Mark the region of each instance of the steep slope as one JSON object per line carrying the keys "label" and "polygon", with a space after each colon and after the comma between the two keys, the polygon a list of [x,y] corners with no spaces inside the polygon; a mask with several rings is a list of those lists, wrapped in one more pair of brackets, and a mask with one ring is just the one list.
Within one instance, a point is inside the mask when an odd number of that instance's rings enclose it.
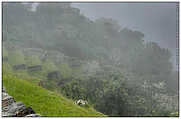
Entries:
{"label": "steep slope", "polygon": [[70,100],[65,98],[59,94],[47,90],[33,84],[25,80],[20,79],[10,74],[3,75],[3,85],[6,89],[6,90],[10,95],[14,97],[16,101],[20,101],[24,103],[27,106],[31,106],[35,111],[35,112],[40,114],[43,116],[79,116],[106,116],[101,113],[98,112],[92,108],[88,106],[89,107],[81,107],[74,104],[73,105],[73,101]]}

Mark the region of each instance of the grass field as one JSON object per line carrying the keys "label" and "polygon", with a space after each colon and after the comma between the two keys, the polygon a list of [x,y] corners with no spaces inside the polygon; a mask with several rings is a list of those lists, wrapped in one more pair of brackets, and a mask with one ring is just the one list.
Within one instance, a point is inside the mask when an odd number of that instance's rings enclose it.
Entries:
{"label": "grass field", "polygon": [[20,101],[24,103],[27,106],[31,106],[35,111],[37,113],[43,116],[50,117],[48,116],[54,117],[58,116],[69,117],[75,116],[80,117],[86,117],[105,116],[104,114],[98,112],[92,108],[90,107],[81,107],[74,104],[72,100],[67,99],[61,95],[55,92],[52,92],[38,86],[25,80],[24,80],[12,75],[13,74],[5,74],[7,75],[3,75],[3,85],[8,93],[15,98],[16,101]]}

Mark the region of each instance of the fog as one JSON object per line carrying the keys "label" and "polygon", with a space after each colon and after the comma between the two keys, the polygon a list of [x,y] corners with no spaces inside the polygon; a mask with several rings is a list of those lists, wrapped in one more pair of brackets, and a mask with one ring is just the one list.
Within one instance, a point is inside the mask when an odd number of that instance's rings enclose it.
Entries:
{"label": "fog", "polygon": [[[55,117],[64,116],[68,117],[77,116],[115,116],[119,117],[126,116],[142,117],[149,116],[174,117],[179,116],[179,97],[179,84],[178,70],[176,70],[176,52],[177,46],[176,33],[177,23],[176,3],[54,3],[19,3],[7,2],[3,4],[2,52],[2,59],[3,87],[10,92],[13,97],[18,97],[19,101],[25,102],[31,106],[42,116]],[[56,94],[55,98],[52,94]],[[61,97],[57,97],[59,93]],[[40,89],[44,90],[42,93]],[[70,99],[72,101],[65,101]]]}
{"label": "fog", "polygon": [[173,56],[172,57],[171,61],[173,62],[174,68],[176,68],[176,50],[177,46],[176,41],[176,22],[177,18],[176,5],[178,3],[72,3],[72,6],[75,7],[79,8],[82,14],[86,15],[88,17],[92,20],[94,20],[102,17],[107,18],[111,18],[117,20],[123,28],[126,27],[143,32],[145,35],[144,40],[149,41],[153,41],[159,43],[160,46],[168,49],[171,50]]}

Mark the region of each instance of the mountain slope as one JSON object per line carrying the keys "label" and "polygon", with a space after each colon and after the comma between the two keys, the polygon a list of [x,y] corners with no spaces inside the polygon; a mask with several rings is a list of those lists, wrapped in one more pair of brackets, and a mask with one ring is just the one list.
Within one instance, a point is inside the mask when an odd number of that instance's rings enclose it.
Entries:
{"label": "mountain slope", "polygon": [[92,108],[88,107],[81,107],[74,104],[73,105],[73,101],[67,99],[62,96],[61,95],[54,92],[49,91],[33,84],[25,80],[20,79],[10,74],[3,75],[3,85],[6,89],[6,90],[10,95],[14,97],[16,101],[20,101],[24,103],[26,106],[30,106],[34,109],[36,113],[40,114],[43,116],[87,116],[106,116],[96,111]]}

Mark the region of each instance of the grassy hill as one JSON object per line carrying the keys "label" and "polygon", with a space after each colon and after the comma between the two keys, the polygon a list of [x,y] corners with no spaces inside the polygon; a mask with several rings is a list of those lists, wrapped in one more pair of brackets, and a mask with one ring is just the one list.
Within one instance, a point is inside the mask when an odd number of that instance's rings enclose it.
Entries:
{"label": "grassy hill", "polygon": [[9,94],[10,95],[14,97],[16,101],[20,101],[24,103],[26,106],[30,106],[34,109],[36,113],[40,114],[43,116],[48,116],[46,117],[53,116],[68,116],[66,117],[75,116],[92,116],[90,117],[97,116],[106,116],[101,113],[98,112],[92,108],[88,106],[89,107],[81,107],[74,104],[72,100],[67,99],[59,94],[54,92],[49,91],[38,86],[25,80],[23,80],[11,74],[5,75],[3,75],[3,85],[6,89],[6,90]]}

